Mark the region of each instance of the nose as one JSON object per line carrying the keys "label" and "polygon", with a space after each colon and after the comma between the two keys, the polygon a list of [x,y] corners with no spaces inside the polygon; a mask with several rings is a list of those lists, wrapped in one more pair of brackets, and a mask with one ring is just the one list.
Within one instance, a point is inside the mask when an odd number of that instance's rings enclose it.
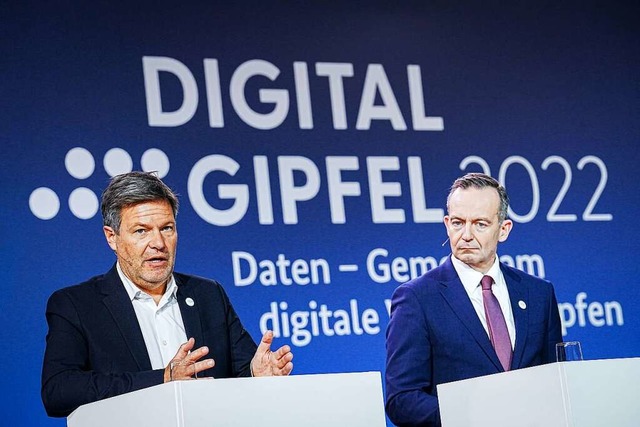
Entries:
{"label": "nose", "polygon": [[461,238],[466,241],[470,241],[473,240],[472,227],[471,229],[472,225],[471,223],[466,223],[462,231],[462,235]]}
{"label": "nose", "polygon": [[165,239],[160,230],[153,230],[150,241],[149,242],[149,247],[161,251],[166,247]]}

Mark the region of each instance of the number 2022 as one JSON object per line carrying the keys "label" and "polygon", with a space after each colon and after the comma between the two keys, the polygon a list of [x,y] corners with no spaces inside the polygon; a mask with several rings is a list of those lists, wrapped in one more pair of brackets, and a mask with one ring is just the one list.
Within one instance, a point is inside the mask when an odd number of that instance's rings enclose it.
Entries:
{"label": "number 2022", "polygon": [[[500,167],[498,181],[504,185],[508,168],[512,165],[517,164],[523,166],[530,178],[532,193],[532,201],[530,210],[525,214],[518,214],[509,207],[508,216],[516,222],[525,223],[530,222],[538,213],[540,202],[540,190],[537,175],[532,165],[526,158],[519,156],[510,156],[503,161]],[[577,214],[557,214],[558,210],[571,185],[572,179],[572,171],[569,162],[561,156],[552,155],[543,160],[541,169],[546,170],[553,164],[559,164],[564,171],[564,181],[555,198],[546,216],[548,222],[577,222]],[[611,221],[613,217],[611,213],[592,213],[607,184],[608,174],[605,163],[598,156],[588,155],[581,158],[577,164],[578,170],[582,170],[586,165],[591,163],[597,166],[600,172],[600,180],[582,214],[582,221]],[[486,175],[491,175],[490,168],[487,162],[479,156],[468,156],[462,160],[459,166],[463,172],[470,164],[478,164]]]}

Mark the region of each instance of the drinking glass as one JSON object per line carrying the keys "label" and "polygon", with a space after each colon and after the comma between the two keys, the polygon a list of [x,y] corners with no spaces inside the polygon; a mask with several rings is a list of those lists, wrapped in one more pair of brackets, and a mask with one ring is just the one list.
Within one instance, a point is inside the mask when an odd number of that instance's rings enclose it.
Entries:
{"label": "drinking glass", "polygon": [[583,360],[582,350],[580,342],[576,341],[569,341],[569,342],[556,343],[556,359],[558,362],[573,361],[578,361]]}

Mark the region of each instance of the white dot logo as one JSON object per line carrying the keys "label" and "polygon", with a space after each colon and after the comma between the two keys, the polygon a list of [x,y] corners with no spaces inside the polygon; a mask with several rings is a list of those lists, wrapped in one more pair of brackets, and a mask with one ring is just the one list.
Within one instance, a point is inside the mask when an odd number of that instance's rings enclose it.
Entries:
{"label": "white dot logo", "polygon": [[164,178],[167,174],[169,170],[170,164],[169,160],[165,153],[158,149],[153,148],[144,152],[141,158],[141,166],[143,171],[148,172],[156,171],[159,178]]}
{"label": "white dot logo", "polygon": [[79,179],[85,179],[89,177],[93,174],[95,167],[95,162],[93,157],[89,151],[81,147],[75,147],[69,151],[65,157],[65,165],[67,170],[72,177]]}
{"label": "white dot logo", "polygon": [[121,174],[131,172],[133,169],[133,162],[128,152],[120,148],[111,148],[105,155],[103,163],[106,172],[112,177]]}
{"label": "white dot logo", "polygon": [[87,188],[81,187],[72,191],[69,197],[69,206],[72,213],[77,217],[81,219],[90,219],[98,212],[98,199],[94,192]]}
{"label": "white dot logo", "polygon": [[[31,192],[28,203],[32,214],[42,220],[51,220],[57,215],[60,209],[60,198],[55,191],[47,187],[39,187]],[[95,192],[85,187],[78,187],[71,192],[68,198],[69,209],[76,218],[85,220],[93,218],[99,210],[99,200]],[[74,147],[68,151],[65,157],[65,168],[71,177],[81,180],[89,178],[94,173],[96,163],[93,155],[86,149],[82,147]],[[103,159],[103,166],[108,175],[112,177],[124,173],[131,172],[133,168],[133,161],[128,152],[120,148],[113,148],[108,150]],[[145,151],[141,157],[140,164],[143,171],[147,172],[156,171],[159,177],[163,178],[168,174],[170,166],[169,158],[164,152],[156,148],[152,148]]]}
{"label": "white dot logo", "polygon": [[44,220],[49,220],[56,216],[59,210],[60,204],[57,194],[51,189],[44,187],[40,187],[32,192],[29,198],[29,206],[33,214],[38,218]]}

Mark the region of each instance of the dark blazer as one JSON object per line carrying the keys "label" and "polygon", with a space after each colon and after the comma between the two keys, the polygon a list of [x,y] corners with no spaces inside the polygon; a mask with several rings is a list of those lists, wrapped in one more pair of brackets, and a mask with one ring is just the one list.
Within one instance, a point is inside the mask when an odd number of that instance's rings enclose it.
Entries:
{"label": "dark blazer", "polygon": [[[134,309],[115,266],[104,275],[95,277],[81,284],[56,291],[49,299],[46,312],[49,331],[47,336],[42,375],[42,400],[49,416],[66,416],[80,405],[163,383],[164,369],[152,370],[150,361]],[[215,360],[215,366],[199,375],[220,378],[250,376],[250,362],[257,348],[254,341],[242,325],[221,285],[215,281],[174,272],[177,288],[177,297],[187,337],[195,337],[195,348],[205,345],[209,347],[209,356]],[[185,298],[191,298],[195,303],[192,307],[185,303]]]}
{"label": "dark blazer", "polygon": [[[400,426],[439,426],[440,422],[436,389],[438,384],[496,373],[504,371],[498,358],[449,257],[445,263],[421,276],[398,287],[392,296],[391,317],[387,328],[386,399],[386,411],[391,421]],[[551,283],[516,270],[501,263],[500,267],[508,288],[516,329],[516,339],[511,369],[523,368],[555,361],[555,344],[562,341],[560,320],[556,299]]]}

